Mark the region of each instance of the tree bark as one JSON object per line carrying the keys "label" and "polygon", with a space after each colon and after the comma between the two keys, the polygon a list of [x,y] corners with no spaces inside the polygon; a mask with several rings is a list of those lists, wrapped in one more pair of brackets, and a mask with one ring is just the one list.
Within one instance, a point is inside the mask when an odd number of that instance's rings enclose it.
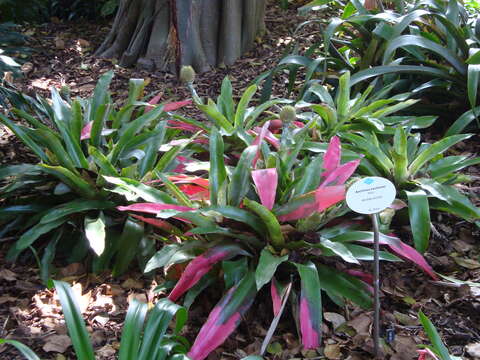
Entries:
{"label": "tree bark", "polygon": [[96,52],[97,56],[107,58],[118,58],[120,66],[137,66],[149,70],[178,71],[181,65],[192,65],[199,74],[221,64],[229,66],[245,52],[251,49],[257,36],[265,32],[264,17],[266,0],[121,0],[112,28],[102,44]]}

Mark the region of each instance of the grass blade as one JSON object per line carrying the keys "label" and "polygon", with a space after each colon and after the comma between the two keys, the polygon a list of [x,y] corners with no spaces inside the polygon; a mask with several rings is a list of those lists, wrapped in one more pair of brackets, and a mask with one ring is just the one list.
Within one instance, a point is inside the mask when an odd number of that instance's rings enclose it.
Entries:
{"label": "grass blade", "polygon": [[26,360],[40,360],[40,358],[28,347],[20,342],[15,340],[1,339],[0,340],[0,345],[3,344],[8,344],[13,346],[19,351],[28,359]]}
{"label": "grass blade", "polygon": [[60,281],[54,281],[54,285],[61,303],[68,331],[76,354],[79,359],[86,360],[95,360],[93,349],[84,321],[81,315],[79,306],[70,287],[67,283]]}
{"label": "grass blade", "polygon": [[138,355],[144,323],[148,308],[148,305],[140,302],[135,299],[133,299],[129,306],[123,327],[121,340],[119,354],[119,360],[127,360],[136,359]]}
{"label": "grass blade", "polygon": [[443,343],[438,332],[432,322],[426,317],[422,311],[419,311],[418,316],[421,323],[435,350],[442,360],[451,360],[450,354],[449,354],[448,350]]}
{"label": "grass blade", "polygon": [[149,360],[156,359],[160,351],[165,351],[161,345],[161,341],[163,338],[171,320],[176,314],[177,320],[175,330],[177,334],[186,322],[187,317],[187,313],[186,309],[174,303],[167,299],[161,299],[155,306],[149,315],[143,336],[142,344],[138,356],[133,359],[139,360]]}

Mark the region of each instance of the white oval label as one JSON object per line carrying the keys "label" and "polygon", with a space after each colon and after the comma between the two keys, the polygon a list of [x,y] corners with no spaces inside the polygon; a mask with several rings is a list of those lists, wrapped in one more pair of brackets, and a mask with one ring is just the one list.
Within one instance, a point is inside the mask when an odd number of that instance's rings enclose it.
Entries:
{"label": "white oval label", "polygon": [[366,177],[352,184],[348,190],[346,196],[346,201],[349,208],[355,212],[362,214],[372,214],[380,212],[392,204],[396,195],[396,190],[394,184],[387,179],[380,177]]}

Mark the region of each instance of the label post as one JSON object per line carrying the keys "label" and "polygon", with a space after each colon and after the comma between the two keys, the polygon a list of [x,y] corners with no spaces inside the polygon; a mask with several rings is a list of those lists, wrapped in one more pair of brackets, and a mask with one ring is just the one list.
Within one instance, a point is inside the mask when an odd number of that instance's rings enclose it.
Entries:
{"label": "label post", "polygon": [[380,335],[380,276],[379,253],[380,232],[379,229],[379,218],[378,214],[392,204],[396,195],[396,190],[394,185],[387,179],[379,177],[366,177],[352,184],[348,190],[346,196],[346,201],[349,208],[358,213],[371,215],[374,239],[374,272],[374,308],[373,331],[374,355],[377,359],[381,356],[379,347]]}

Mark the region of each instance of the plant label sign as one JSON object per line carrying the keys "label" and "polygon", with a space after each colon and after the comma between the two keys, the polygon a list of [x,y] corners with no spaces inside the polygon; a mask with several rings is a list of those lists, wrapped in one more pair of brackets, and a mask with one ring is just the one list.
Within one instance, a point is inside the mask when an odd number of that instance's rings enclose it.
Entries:
{"label": "plant label sign", "polygon": [[366,177],[354,183],[348,190],[346,196],[346,201],[349,208],[355,212],[362,214],[374,214],[380,212],[392,204],[396,195],[396,190],[394,184],[385,178],[379,177]]}

